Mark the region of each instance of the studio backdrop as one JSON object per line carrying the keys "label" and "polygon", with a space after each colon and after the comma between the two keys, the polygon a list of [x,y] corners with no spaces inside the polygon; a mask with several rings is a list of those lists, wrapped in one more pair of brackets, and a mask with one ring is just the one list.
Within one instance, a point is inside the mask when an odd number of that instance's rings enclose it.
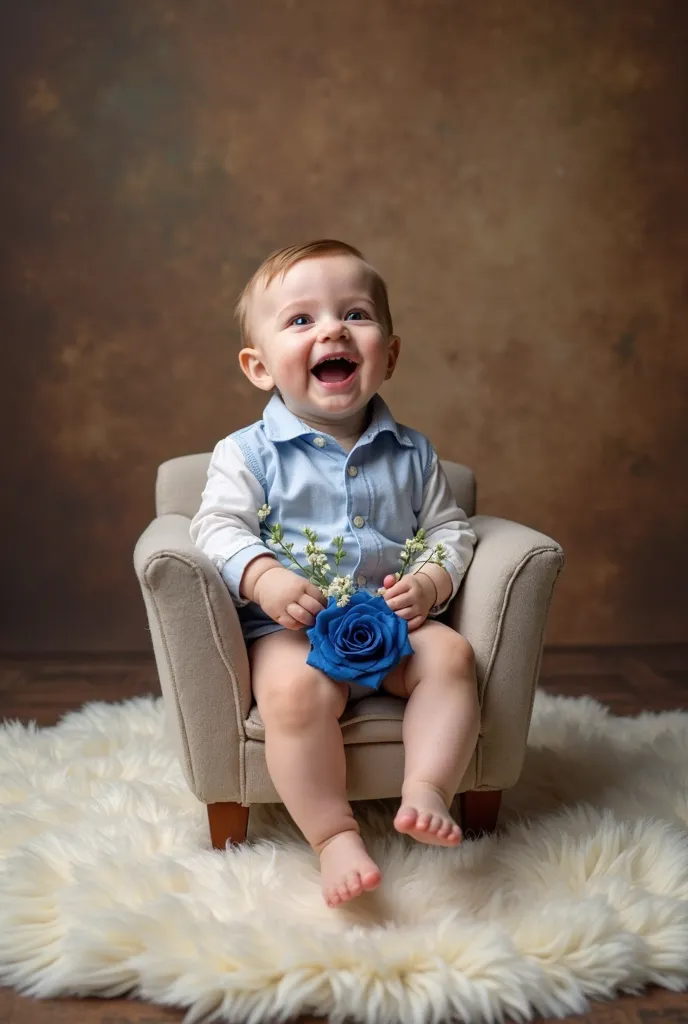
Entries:
{"label": "studio backdrop", "polygon": [[189,4],[182,0],[28,1],[4,6],[0,69],[3,110],[1,331],[2,343],[2,610],[0,647],[6,651],[143,650],[150,644],[131,555],[136,538],[152,516],[155,467],[170,456],[211,449],[217,439],[259,417],[265,398],[239,375],[233,305],[238,292],[263,257],[276,247],[321,236],[339,237],[361,248],[388,280],[395,324],[403,343],[398,371],[383,393],[398,419],[428,433],[443,457],[470,464],[477,473],[480,511],[528,523],[562,543],[568,562],[556,592],[546,641],[558,644],[652,642],[685,639],[688,616],[688,476],[686,466],[688,370],[688,171],[687,94],[688,5],[658,0],[634,7],[623,0],[514,0],[511,4],[470,0],[228,0]]}

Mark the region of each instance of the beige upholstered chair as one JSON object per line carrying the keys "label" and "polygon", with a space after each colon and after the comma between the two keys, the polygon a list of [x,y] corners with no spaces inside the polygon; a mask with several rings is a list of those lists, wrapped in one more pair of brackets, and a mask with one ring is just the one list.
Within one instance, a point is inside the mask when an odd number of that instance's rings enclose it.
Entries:
{"label": "beige upholstered chair", "polygon": [[[156,489],[156,516],[135,547],[135,564],[146,607],[169,728],[175,740],[188,785],[198,799],[208,805],[211,842],[217,849],[245,839],[250,804],[280,801],[266,768],[263,725],[251,696],[248,659],[235,608],[217,569],[189,540],[189,522],[199,506],[209,463],[209,453],[175,458],[159,466]],[[459,789],[464,832],[478,833],[495,828],[502,790],[515,785],[521,770],[542,653],[543,636],[551,595],[564,560],[559,544],[532,529],[499,518],[475,515],[475,482],[469,468],[445,461],[444,467],[459,505],[470,518],[478,539],[474,559],[445,619],[471,642],[476,656],[482,717],[479,742]],[[348,792],[352,800],[400,796],[403,770],[401,731],[403,700],[377,693],[351,704],[340,721],[346,749]]]}

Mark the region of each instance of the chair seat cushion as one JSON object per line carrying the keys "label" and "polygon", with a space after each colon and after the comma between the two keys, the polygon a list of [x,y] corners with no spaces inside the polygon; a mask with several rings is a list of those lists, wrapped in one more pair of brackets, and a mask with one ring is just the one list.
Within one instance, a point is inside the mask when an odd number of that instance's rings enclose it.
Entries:
{"label": "chair seat cushion", "polygon": [[[402,742],[402,719],[406,703],[403,699],[386,694],[378,693],[349,703],[340,720],[345,745]],[[254,703],[245,722],[245,733],[248,738],[264,742],[265,734],[264,725],[256,705]]]}

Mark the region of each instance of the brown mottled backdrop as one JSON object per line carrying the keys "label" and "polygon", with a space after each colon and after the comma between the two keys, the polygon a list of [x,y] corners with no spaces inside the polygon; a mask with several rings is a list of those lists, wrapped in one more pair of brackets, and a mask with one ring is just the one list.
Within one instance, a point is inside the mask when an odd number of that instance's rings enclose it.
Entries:
{"label": "brown mottled backdrop", "polygon": [[275,246],[322,235],[339,236],[361,247],[387,278],[403,348],[401,366],[385,394],[398,418],[430,434],[442,455],[473,465],[478,476],[481,510],[531,524],[560,540],[569,557],[551,613],[550,643],[668,641],[688,638],[687,466],[688,320],[688,6],[681,0],[531,0],[331,0],[25,0],[4,6],[0,51],[4,138],[0,198],[5,256],[2,278],[3,604],[0,644],[5,650],[142,649],[148,645],[142,604],[130,561],[135,540],[152,515],[155,467],[168,456],[210,449],[217,438],[258,417],[265,398],[238,375],[233,299],[260,259]]}

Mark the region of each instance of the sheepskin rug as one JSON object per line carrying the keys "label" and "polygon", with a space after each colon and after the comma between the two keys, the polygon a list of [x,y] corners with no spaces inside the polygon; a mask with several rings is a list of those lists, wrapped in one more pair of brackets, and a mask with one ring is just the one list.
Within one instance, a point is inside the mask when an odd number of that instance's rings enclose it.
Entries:
{"label": "sheepskin rug", "polygon": [[340,910],[328,910],[321,897],[316,859],[279,807],[252,810],[249,843],[223,851],[211,850],[205,809],[189,792],[165,734],[161,698],[145,697],[114,704],[94,702],[64,717],[54,729],[8,722],[0,728],[0,981],[34,997],[129,995],[187,1010],[186,1021],[261,1022],[306,1013],[373,1024],[518,1019],[583,1012],[589,999],[639,991],[649,982],[679,991],[688,982],[688,713],[672,712],[619,719],[594,700],[561,698],[537,693],[526,763],[519,785],[505,796],[500,836],[465,842],[457,851],[426,847],[393,832],[393,802],[357,806],[372,854],[384,870],[382,887]]}

